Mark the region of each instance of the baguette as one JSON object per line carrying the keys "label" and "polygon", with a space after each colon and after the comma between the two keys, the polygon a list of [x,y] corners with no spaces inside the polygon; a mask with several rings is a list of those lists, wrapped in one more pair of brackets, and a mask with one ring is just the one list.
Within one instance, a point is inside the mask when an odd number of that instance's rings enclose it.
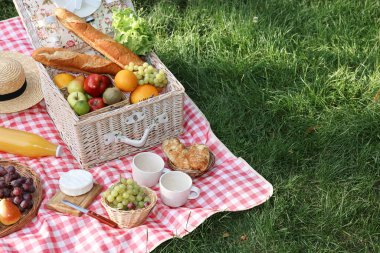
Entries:
{"label": "baguette", "polygon": [[96,50],[118,65],[123,68],[131,62],[132,62],[136,65],[141,65],[145,62],[130,50],[119,43],[109,36],[96,29],[73,13],[62,8],[56,8],[55,13],[56,17],[61,24],[80,38]]}
{"label": "baguette", "polygon": [[88,55],[75,52],[60,48],[39,48],[32,53],[32,57],[37,61],[47,66],[67,71],[74,72],[80,72],[90,74],[90,73],[103,74],[108,74],[115,75],[122,69],[116,64],[99,56],[93,55]]}

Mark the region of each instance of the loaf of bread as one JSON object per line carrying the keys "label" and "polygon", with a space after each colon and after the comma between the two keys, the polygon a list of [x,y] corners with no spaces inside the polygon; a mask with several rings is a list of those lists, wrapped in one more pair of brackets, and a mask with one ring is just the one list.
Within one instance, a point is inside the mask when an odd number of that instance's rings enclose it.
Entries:
{"label": "loaf of bread", "polygon": [[109,36],[96,29],[79,17],[71,12],[61,8],[56,8],[55,13],[56,17],[61,24],[80,38],[96,50],[118,65],[123,68],[131,62],[132,62],[136,65],[141,65],[145,62],[130,50],[119,43]]}
{"label": "loaf of bread", "polygon": [[67,71],[74,72],[78,72],[90,74],[90,73],[115,75],[122,69],[116,64],[99,56],[93,55],[88,55],[75,52],[60,48],[39,48],[32,53],[32,57],[37,61],[43,64],[43,65]]}

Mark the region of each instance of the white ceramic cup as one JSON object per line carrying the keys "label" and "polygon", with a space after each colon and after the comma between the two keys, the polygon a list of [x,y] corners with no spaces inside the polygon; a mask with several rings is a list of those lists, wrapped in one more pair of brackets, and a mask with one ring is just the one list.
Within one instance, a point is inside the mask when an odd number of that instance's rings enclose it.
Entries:
{"label": "white ceramic cup", "polygon": [[141,186],[150,187],[154,186],[157,184],[164,169],[164,160],[158,155],[154,153],[150,152],[143,152],[134,156],[132,163],[132,174],[133,180]]}
{"label": "white ceramic cup", "polygon": [[194,199],[200,196],[200,189],[192,185],[192,180],[190,176],[183,172],[177,171],[170,171],[163,174],[160,178],[159,182],[160,190],[160,196],[163,203],[168,206],[173,207],[180,207],[186,203],[188,199]]}

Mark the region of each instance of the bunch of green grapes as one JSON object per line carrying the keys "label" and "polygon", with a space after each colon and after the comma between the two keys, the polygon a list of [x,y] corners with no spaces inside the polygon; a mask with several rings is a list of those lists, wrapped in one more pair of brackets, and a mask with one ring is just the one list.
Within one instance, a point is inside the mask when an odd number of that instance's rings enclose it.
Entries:
{"label": "bunch of green grapes", "polygon": [[149,84],[153,85],[157,88],[164,88],[168,83],[168,81],[165,72],[162,70],[158,70],[152,66],[147,63],[145,63],[141,66],[135,65],[132,61],[130,64],[125,67],[125,69],[126,69],[133,72],[136,76],[138,80],[139,85]]}
{"label": "bunch of green grapes", "polygon": [[149,197],[144,190],[145,189],[141,187],[135,182],[131,178],[125,179],[127,178],[121,178],[119,182],[111,187],[103,193],[104,198],[105,198],[110,206],[114,208],[125,210],[131,210],[143,208],[149,206],[151,201]]}

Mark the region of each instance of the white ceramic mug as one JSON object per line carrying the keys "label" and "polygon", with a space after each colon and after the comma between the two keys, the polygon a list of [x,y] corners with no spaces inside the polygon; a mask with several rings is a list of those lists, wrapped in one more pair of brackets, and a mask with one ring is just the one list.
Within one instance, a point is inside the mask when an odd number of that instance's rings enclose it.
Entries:
{"label": "white ceramic mug", "polygon": [[161,176],[159,181],[160,191],[160,196],[163,203],[168,206],[173,207],[179,207],[185,204],[188,199],[194,199],[200,196],[200,189],[192,185],[192,180],[190,176],[183,172],[177,171],[171,171],[167,172]]}
{"label": "white ceramic mug", "polygon": [[154,186],[157,184],[164,169],[164,160],[158,155],[154,153],[150,152],[143,152],[134,156],[132,163],[132,176],[135,182],[141,186],[150,187]]}

